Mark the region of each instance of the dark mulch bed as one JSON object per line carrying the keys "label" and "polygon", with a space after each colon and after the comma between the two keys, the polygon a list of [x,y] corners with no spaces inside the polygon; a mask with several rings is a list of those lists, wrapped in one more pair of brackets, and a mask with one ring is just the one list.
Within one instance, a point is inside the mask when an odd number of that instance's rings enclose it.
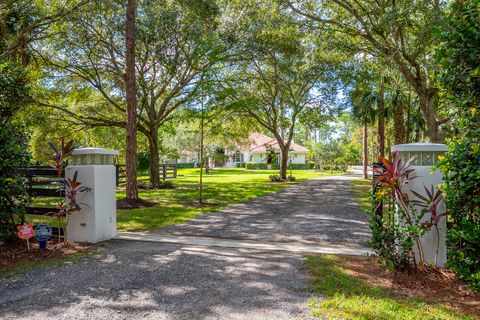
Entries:
{"label": "dark mulch bed", "polygon": [[117,209],[133,209],[144,208],[153,207],[158,205],[158,203],[153,201],[140,199],[133,201],[128,201],[125,199],[119,199],[121,200],[117,200],[116,207],[117,205]]}
{"label": "dark mulch bed", "polygon": [[346,268],[351,274],[364,280],[374,286],[379,286],[388,288],[400,296],[413,297],[421,297],[429,301],[445,304],[468,314],[472,314],[480,317],[480,293],[474,292],[466,288],[467,283],[458,279],[454,273],[448,270],[434,266],[426,266],[402,272],[398,271],[389,271],[379,266],[378,261],[375,257],[343,257],[345,264],[341,266]]}
{"label": "dark mulch bed", "polygon": [[18,265],[26,263],[42,262],[43,261],[57,259],[71,254],[78,253],[93,247],[91,244],[79,243],[59,243],[55,239],[47,241],[47,249],[40,249],[37,241],[33,238],[29,240],[31,249],[29,252],[25,240],[17,240],[11,243],[0,245],[0,271],[9,269]]}

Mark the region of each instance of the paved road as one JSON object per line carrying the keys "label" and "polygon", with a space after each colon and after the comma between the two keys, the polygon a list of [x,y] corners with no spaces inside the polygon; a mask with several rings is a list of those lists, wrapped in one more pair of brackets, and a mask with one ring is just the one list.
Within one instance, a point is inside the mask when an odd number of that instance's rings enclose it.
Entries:
{"label": "paved road", "polygon": [[279,192],[266,196],[256,198],[244,203],[233,205],[216,214],[206,214],[199,216],[194,220],[184,224],[162,228],[158,232],[162,234],[211,237],[250,240],[293,242],[309,244],[314,244],[356,246],[364,246],[370,238],[370,232],[367,222],[367,217],[362,212],[351,190],[351,180],[359,177],[356,175],[341,176],[309,180],[299,184],[292,185]]}
{"label": "paved road", "polygon": [[[211,247],[201,245],[179,244],[115,240],[106,242],[101,253],[80,263],[32,270],[8,282],[0,282],[0,319],[160,319],[276,319],[307,319],[306,309],[309,293],[302,255],[297,253],[246,248]],[[278,193],[227,208],[220,214],[202,216],[197,220],[184,225],[162,229],[163,233],[237,238],[264,241],[292,241],[296,243],[317,243],[340,244],[350,247],[358,246],[367,241],[369,234],[365,219],[351,193],[349,176],[308,181],[291,186]]]}

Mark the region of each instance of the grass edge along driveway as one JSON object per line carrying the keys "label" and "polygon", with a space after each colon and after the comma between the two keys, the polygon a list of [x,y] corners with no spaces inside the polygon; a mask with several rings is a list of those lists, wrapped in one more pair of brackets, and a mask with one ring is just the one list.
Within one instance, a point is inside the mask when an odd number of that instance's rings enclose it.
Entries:
{"label": "grass edge along driveway", "polygon": [[[317,177],[342,174],[338,172],[318,172],[311,170],[293,170],[293,175],[296,179],[296,182],[274,183],[269,182],[268,175],[277,174],[276,170],[247,170],[243,168],[215,169],[209,174],[204,174],[204,200],[207,204],[198,206],[199,169],[179,169],[177,179],[174,179],[175,189],[146,190],[139,190],[140,198],[154,201],[159,203],[156,207],[138,209],[118,210],[117,219],[117,226],[119,230],[128,231],[142,231],[151,230],[173,224],[179,224],[192,219],[199,214],[217,212],[229,205],[243,202],[278,191],[289,185]],[[117,199],[124,198],[124,192],[120,189],[117,193]]]}
{"label": "grass edge along driveway", "polygon": [[[311,292],[316,294],[309,299],[308,310],[312,315],[321,319],[371,319],[414,320],[418,319],[429,320],[472,320],[477,319],[475,315],[469,314],[460,306],[454,308],[441,301],[437,300],[435,296],[428,298],[429,293],[425,291],[426,297],[418,296],[413,290],[407,293],[397,292],[394,288],[400,284],[396,283],[393,287],[380,281],[384,277],[388,280],[389,276],[382,273],[377,261],[371,257],[356,257],[325,255],[316,255],[306,257],[306,267],[308,272],[312,277]],[[451,289],[451,299],[455,299],[455,289]],[[443,298],[450,295],[450,291],[443,294]]]}

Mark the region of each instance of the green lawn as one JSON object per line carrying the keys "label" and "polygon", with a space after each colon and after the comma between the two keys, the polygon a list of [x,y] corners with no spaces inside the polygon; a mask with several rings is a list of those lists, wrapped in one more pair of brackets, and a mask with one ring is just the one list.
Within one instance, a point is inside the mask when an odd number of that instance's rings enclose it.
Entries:
{"label": "green lawn", "polygon": [[[377,319],[410,320],[423,319],[428,320],[475,319],[474,316],[465,315],[432,299],[431,301],[415,296],[406,296],[396,292],[387,287],[372,284],[359,276],[362,272],[352,268],[347,257],[331,256],[309,256],[306,261],[308,270],[313,278],[313,284],[312,291],[325,299],[310,298],[309,308],[313,315],[321,319]],[[363,268],[363,273],[369,274],[368,264]],[[357,273],[351,273],[354,269]]]}
{"label": "green lawn", "polygon": [[[270,183],[267,176],[278,173],[274,170],[247,170],[243,168],[229,168],[212,170],[210,174],[204,174],[204,200],[207,204],[201,207],[197,205],[199,184],[199,169],[179,169],[177,179],[173,179],[176,189],[140,190],[139,195],[142,199],[151,200],[159,203],[156,207],[127,210],[118,210],[117,221],[118,230],[149,230],[172,224],[181,223],[199,214],[218,211],[230,204],[243,202],[252,198],[265,195],[279,190],[291,183]],[[316,172],[312,170],[293,170],[293,176],[297,179],[294,183],[317,177],[329,175],[342,174],[341,172]],[[63,226],[66,221],[55,218],[40,216],[27,216],[27,221],[36,223],[44,222],[54,226]],[[44,206],[55,206],[57,199],[42,198],[44,199],[36,199],[36,204]],[[123,199],[125,195],[124,189],[117,189],[117,199]],[[138,178],[144,180],[148,177],[143,176]]]}
{"label": "green lawn", "polygon": [[355,196],[359,204],[364,212],[368,214],[371,213],[371,199],[372,181],[370,180],[362,179],[358,179],[356,180],[352,180],[352,188]]}
{"label": "green lawn", "polygon": [[[231,169],[217,169],[204,176],[204,199],[208,204],[201,207],[197,206],[198,196],[199,169],[178,169],[178,177],[175,181],[176,189],[150,190],[140,190],[140,198],[156,201],[160,204],[156,207],[130,210],[119,210],[117,222],[118,228],[122,230],[143,230],[152,229],[172,224],[181,223],[199,214],[218,211],[228,205],[245,201],[255,197],[262,196],[281,189],[290,183],[272,183],[268,182],[268,176],[277,173],[272,170],[246,170],[242,168],[235,168]],[[299,182],[324,175],[340,174],[338,173],[321,173],[310,170],[294,170],[293,175]],[[124,192],[118,192],[116,197],[120,199],[124,197]]]}

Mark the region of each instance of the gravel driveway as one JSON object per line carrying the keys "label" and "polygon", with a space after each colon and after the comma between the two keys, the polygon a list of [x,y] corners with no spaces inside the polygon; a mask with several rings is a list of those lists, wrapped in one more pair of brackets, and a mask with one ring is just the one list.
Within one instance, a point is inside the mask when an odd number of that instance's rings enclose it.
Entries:
{"label": "gravel driveway", "polygon": [[[157,319],[227,319],[259,320],[264,319],[306,319],[309,293],[302,255],[289,252],[226,248],[192,245],[113,240],[104,243],[102,252],[79,263],[31,270],[7,282],[0,282],[0,319]],[[290,186],[277,193],[227,208],[219,214],[202,215],[188,224],[160,229],[161,233],[257,240],[339,244],[350,247],[363,245],[370,236],[365,217],[356,203],[350,187],[350,180],[354,177],[340,177],[312,180]]]}
{"label": "gravel driveway", "polygon": [[181,225],[175,225],[159,229],[157,232],[163,234],[197,236],[270,241],[300,242],[310,244],[315,244],[357,246],[365,246],[371,235],[366,216],[361,210],[355,198],[351,188],[351,180],[360,177],[356,175],[339,176],[308,180],[301,183],[292,185],[278,192],[242,203],[233,205],[216,214],[206,214],[198,216],[193,220]]}
{"label": "gravel driveway", "polygon": [[304,274],[301,270],[303,258],[297,255],[236,249],[196,247],[127,241],[109,241],[99,255],[75,264],[32,270],[11,282],[0,284],[0,319],[140,319],[246,319],[288,319],[305,318],[303,314],[309,294],[305,289],[307,285]]}

